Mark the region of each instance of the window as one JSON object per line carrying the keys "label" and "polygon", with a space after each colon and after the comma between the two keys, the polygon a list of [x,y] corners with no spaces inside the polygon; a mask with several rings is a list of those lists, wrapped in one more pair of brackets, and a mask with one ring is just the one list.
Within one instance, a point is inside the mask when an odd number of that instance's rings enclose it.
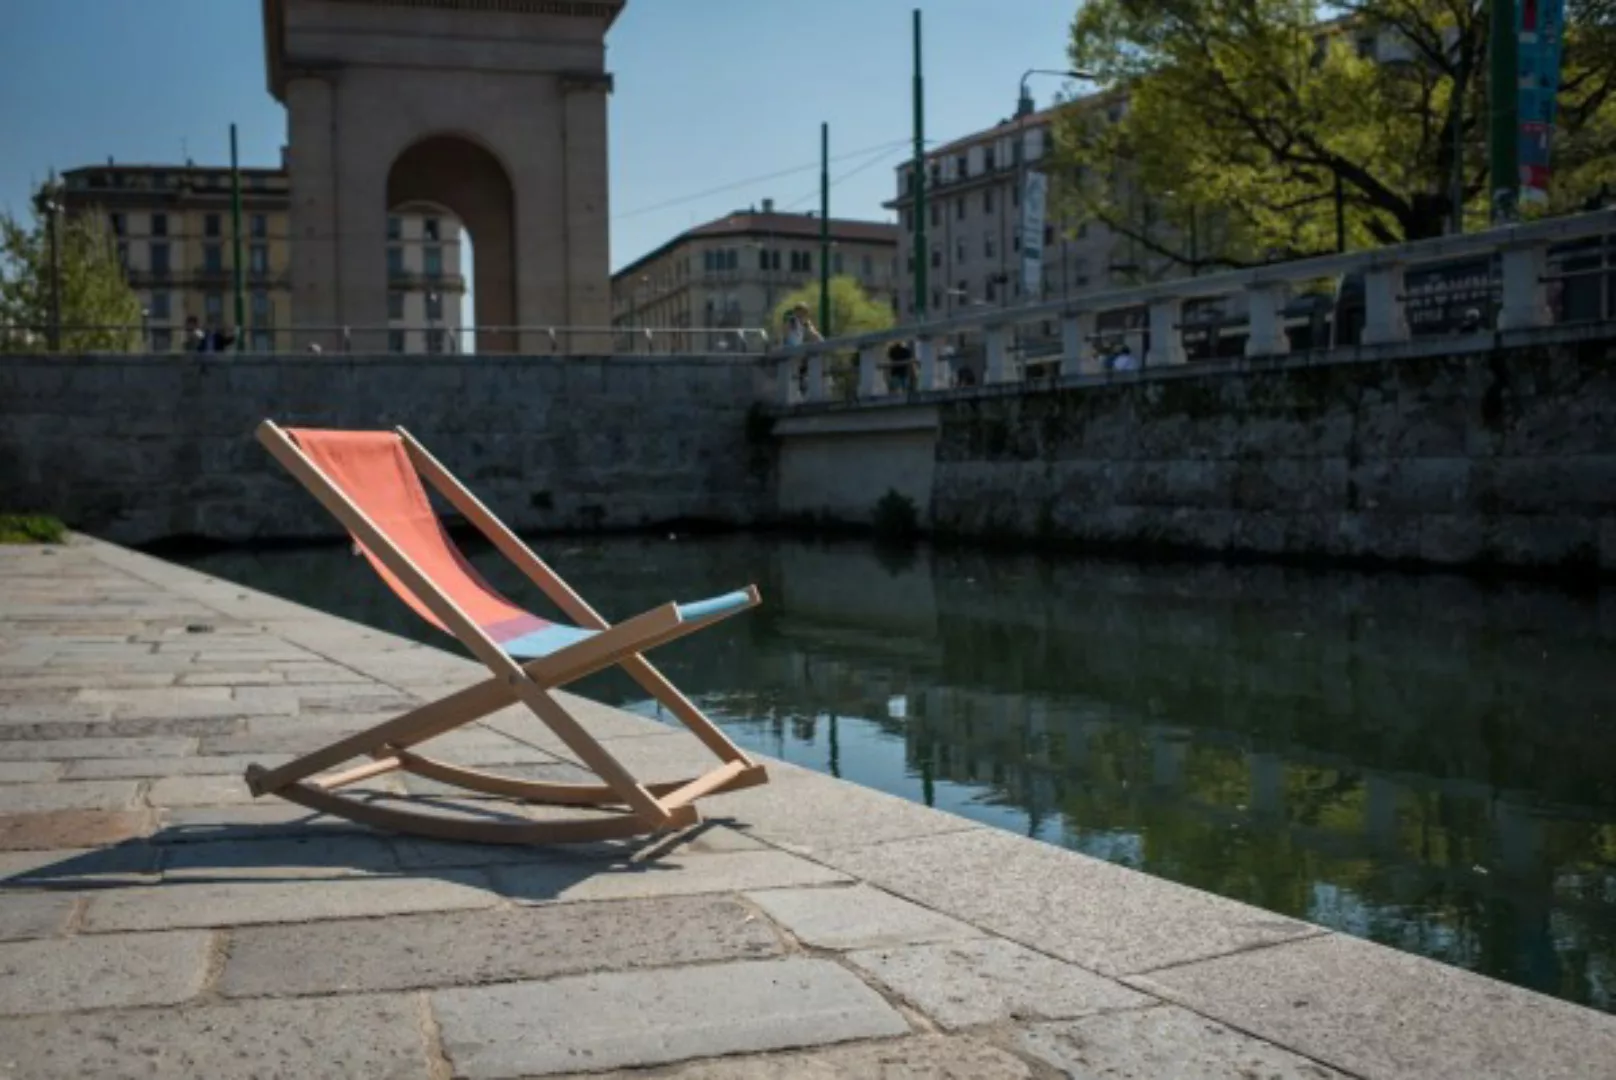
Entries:
{"label": "window", "polygon": [[267,215],[261,214],[252,214],[249,219],[249,235],[254,238],[267,238]]}
{"label": "window", "polygon": [[149,318],[155,321],[168,321],[171,317],[171,294],[166,291],[154,291],[151,295],[148,307]]}
{"label": "window", "polygon": [[265,322],[271,319],[271,307],[268,292],[261,290],[255,290],[252,294],[252,314],[255,322]]}
{"label": "window", "polygon": [[440,241],[440,220],[435,217],[430,217],[423,220],[423,236],[426,240],[435,242]]}
{"label": "window", "polygon": [[204,221],[204,236],[210,238],[216,238],[221,236],[221,215],[214,213],[205,214]]}
{"label": "window", "polygon": [[405,293],[395,290],[390,290],[388,294],[388,318],[392,320],[402,320],[405,316]]}
{"label": "window", "polygon": [[153,213],[151,216],[151,235],[154,237],[166,237],[168,234],[168,218],[166,213]]}
{"label": "window", "polygon": [[117,257],[120,267],[127,270],[129,261],[128,254],[128,247],[127,243],[119,243],[117,246]]}
{"label": "window", "polygon": [[426,348],[429,353],[439,354],[444,352],[444,332],[439,329],[433,329],[426,332]]}
{"label": "window", "polygon": [[269,261],[268,246],[263,244],[254,244],[249,246],[249,269],[255,275],[265,275],[269,273]]}
{"label": "window", "polygon": [[425,307],[427,321],[441,321],[443,317],[443,298],[441,294],[436,292],[426,294],[426,303]]}
{"label": "window", "polygon": [[424,273],[429,277],[438,277],[442,275],[443,269],[442,249],[438,247],[428,247],[423,250]]}
{"label": "window", "polygon": [[126,235],[127,226],[126,215],[122,213],[114,213],[110,215],[112,230],[115,236],[122,237]]}
{"label": "window", "polygon": [[870,255],[863,255],[861,262],[861,274],[864,279],[869,279],[874,276],[873,259]]}
{"label": "window", "polygon": [[251,351],[258,353],[274,353],[274,334],[272,330],[257,329],[252,332],[250,337],[251,345]]}
{"label": "window", "polygon": [[208,273],[221,273],[223,268],[222,259],[222,246],[217,244],[208,244],[203,246],[203,270]]}
{"label": "window", "polygon": [[935,228],[941,226],[941,213],[939,205],[933,202],[930,209],[931,226]]}
{"label": "window", "polygon": [[994,258],[996,253],[996,246],[992,235],[987,235],[984,240],[984,254],[985,258],[990,259]]}
{"label": "window", "polygon": [[963,238],[956,241],[956,262],[963,262],[967,261],[968,257],[966,242]]}
{"label": "window", "polygon": [[397,241],[401,239],[402,235],[402,225],[400,217],[389,215],[387,219],[387,239],[390,241]]}
{"label": "window", "polygon": [[157,353],[164,353],[172,351],[173,345],[173,339],[172,332],[167,329],[158,329],[151,332],[151,349]]}
{"label": "window", "polygon": [[151,176],[150,180],[152,189],[161,190],[168,188],[168,178],[166,173],[162,172],[154,172]]}
{"label": "window", "polygon": [[833,253],[833,266],[832,273],[838,275],[843,274],[843,255],[839,252]]}
{"label": "window", "polygon": [[913,224],[913,213],[911,209],[904,209],[902,212],[902,226],[905,231],[912,230]]}
{"label": "window", "polygon": [[795,273],[812,273],[812,254],[804,251],[792,251],[790,255],[790,270]]}
{"label": "window", "polygon": [[1011,191],[1012,195],[1012,207],[1020,208],[1021,201],[1021,189],[1019,185],[1012,185]]}
{"label": "window", "polygon": [[942,304],[942,292],[938,289],[933,289],[931,299],[931,310],[935,311],[941,308]]}
{"label": "window", "polygon": [[942,264],[941,248],[933,248],[930,254],[930,258],[932,268],[940,268]]}
{"label": "window", "polygon": [[388,247],[387,252],[387,269],[389,277],[399,277],[405,274],[403,251],[400,247]]}
{"label": "window", "polygon": [[223,297],[221,293],[214,292],[204,295],[204,317],[210,323],[216,323],[223,319]]}
{"label": "window", "polygon": [[959,154],[956,158],[956,178],[963,180],[968,176],[969,170],[969,159],[967,154]]}
{"label": "window", "polygon": [[400,354],[405,351],[405,334],[403,331],[396,330],[388,332],[388,352]]}
{"label": "window", "polygon": [[1046,224],[1044,228],[1043,241],[1046,248],[1054,244],[1055,240],[1055,230],[1053,224]]}
{"label": "window", "polygon": [[155,275],[167,275],[170,271],[170,251],[169,246],[166,242],[160,243],[153,242],[150,247],[150,265],[151,273]]}
{"label": "window", "polygon": [[997,298],[996,280],[991,277],[987,280],[985,287],[985,299],[989,302],[994,302]]}
{"label": "window", "polygon": [[965,220],[967,212],[967,200],[962,196],[956,202],[956,219],[961,221]]}
{"label": "window", "polygon": [[738,250],[733,248],[724,250],[724,269],[732,271],[739,269],[739,257]]}
{"label": "window", "polygon": [[994,171],[996,166],[995,157],[995,151],[993,147],[987,147],[984,151],[984,167],[985,171],[990,172]]}
{"label": "window", "polygon": [[990,215],[994,210],[994,194],[993,189],[989,188],[983,190],[983,212]]}

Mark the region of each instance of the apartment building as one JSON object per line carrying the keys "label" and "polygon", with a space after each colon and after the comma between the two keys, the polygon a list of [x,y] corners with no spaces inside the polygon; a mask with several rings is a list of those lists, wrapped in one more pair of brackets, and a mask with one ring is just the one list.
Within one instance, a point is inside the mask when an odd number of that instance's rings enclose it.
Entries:
{"label": "apartment building", "polygon": [[[820,279],[820,220],[816,215],[781,212],[766,198],[760,207],[738,211],[688,230],[614,273],[612,280],[613,326],[626,332],[645,328],[767,328],[779,301],[792,292]],[[834,218],[830,220],[830,274],[856,278],[871,297],[895,308],[899,283],[899,230],[897,224]]]}
{"label": "apartment building", "polygon": [[[119,164],[110,160],[105,165],[78,167],[62,174],[66,212],[102,214],[117,243],[119,257],[144,310],[150,349],[161,352],[184,348],[184,327],[191,317],[206,329],[236,327],[234,288],[235,246],[230,169],[223,167]],[[460,223],[436,207],[411,206],[388,217],[389,322],[385,347],[400,353],[452,349],[466,283],[460,272]],[[289,180],[284,169],[242,169],[241,243],[245,299],[241,343],[250,352],[288,350],[293,317],[289,276]]]}

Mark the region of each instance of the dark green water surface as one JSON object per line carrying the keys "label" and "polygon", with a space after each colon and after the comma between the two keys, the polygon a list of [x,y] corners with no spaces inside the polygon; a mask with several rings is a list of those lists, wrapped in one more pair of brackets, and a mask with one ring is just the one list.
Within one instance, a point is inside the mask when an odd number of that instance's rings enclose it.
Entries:
{"label": "dark green water surface", "polygon": [[[759,537],[545,540],[537,548],[598,609],[615,621],[668,599],[695,599],[755,581],[765,606],[655,653],[657,664],[746,747],[1002,828],[1598,1008],[1616,1012],[1616,593],[1577,597],[1534,585],[1485,586],[1457,578],[1308,573],[1270,568],[1163,566],[921,551],[891,557],[858,543],[818,544]],[[228,552],[179,559],[194,568],[420,640],[457,647],[409,612],[345,546],[250,553]],[[472,551],[473,561],[509,595],[544,615],[554,611],[493,553]],[[655,710],[625,677],[611,675],[579,684],[581,692],[653,716]]]}

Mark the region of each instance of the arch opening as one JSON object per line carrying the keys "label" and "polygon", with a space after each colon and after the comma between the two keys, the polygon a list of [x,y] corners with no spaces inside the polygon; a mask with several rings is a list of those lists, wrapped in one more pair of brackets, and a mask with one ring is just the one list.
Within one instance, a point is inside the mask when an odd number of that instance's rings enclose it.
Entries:
{"label": "arch opening", "polygon": [[[388,262],[390,318],[400,310],[394,293],[404,292],[407,325],[418,307],[423,316],[402,343],[408,348],[418,339],[425,352],[434,344],[464,352],[514,352],[518,322],[514,190],[507,170],[489,150],[462,136],[439,134],[417,141],[397,156],[389,170],[386,197],[390,217]],[[404,225],[419,220],[420,261],[409,256],[414,231]],[[470,325],[463,325],[459,305],[468,292],[472,300]],[[436,241],[424,235],[430,220],[439,222]],[[470,279],[465,275],[461,260],[469,253]],[[395,329],[389,333],[389,348],[400,343]],[[399,220],[399,236],[395,241],[393,217]]]}

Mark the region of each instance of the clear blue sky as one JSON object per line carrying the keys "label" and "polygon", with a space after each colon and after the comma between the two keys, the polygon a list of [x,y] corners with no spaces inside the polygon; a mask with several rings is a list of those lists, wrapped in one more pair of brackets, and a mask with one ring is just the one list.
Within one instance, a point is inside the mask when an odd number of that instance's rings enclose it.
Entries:
{"label": "clear blue sky", "polygon": [[[1021,72],[1030,67],[1064,68],[1067,30],[1079,0],[630,0],[608,37],[608,65],[617,80],[610,106],[613,267],[628,262],[685,228],[771,196],[782,207],[817,208],[819,123],[830,123],[833,159],[911,137],[911,10],[924,11],[927,134],[942,142],[1010,116]],[[129,162],[228,161],[228,124],[239,123],[243,164],[276,165],[285,133],[284,112],[265,90],[259,0],[0,0],[0,207],[23,213],[32,187],[49,172],[114,157]],[[904,148],[897,146],[833,163],[832,178],[869,166],[839,182],[832,192],[832,215],[881,218]],[[1060,81],[1040,78],[1032,84],[1039,103],[1047,103]]]}

